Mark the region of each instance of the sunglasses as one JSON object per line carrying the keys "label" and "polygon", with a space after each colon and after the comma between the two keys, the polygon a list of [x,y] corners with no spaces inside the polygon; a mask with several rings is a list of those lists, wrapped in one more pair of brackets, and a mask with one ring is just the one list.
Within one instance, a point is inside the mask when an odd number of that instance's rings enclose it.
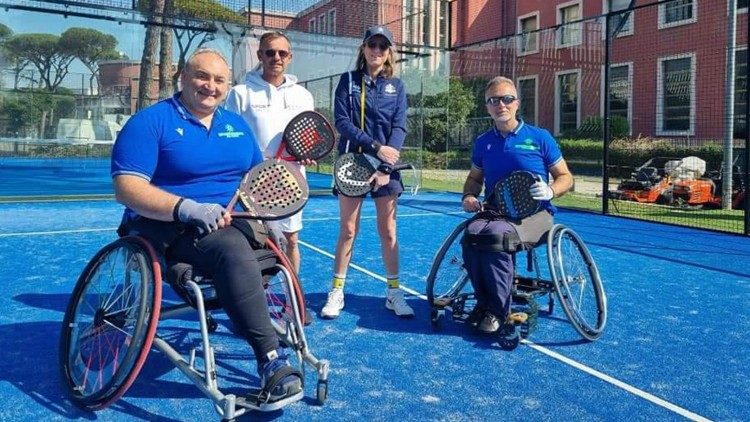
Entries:
{"label": "sunglasses", "polygon": [[285,59],[290,56],[290,52],[286,50],[281,50],[267,49],[264,51],[264,55],[268,58],[273,58],[275,57],[277,53],[281,59]]}
{"label": "sunglasses", "polygon": [[385,51],[389,48],[389,44],[385,42],[371,39],[372,40],[368,40],[366,45],[371,49],[377,49],[381,51]]}
{"label": "sunglasses", "polygon": [[513,103],[518,98],[512,95],[506,95],[504,96],[495,96],[487,98],[486,103],[488,105],[496,106],[500,104],[501,102],[505,105],[509,105]]}

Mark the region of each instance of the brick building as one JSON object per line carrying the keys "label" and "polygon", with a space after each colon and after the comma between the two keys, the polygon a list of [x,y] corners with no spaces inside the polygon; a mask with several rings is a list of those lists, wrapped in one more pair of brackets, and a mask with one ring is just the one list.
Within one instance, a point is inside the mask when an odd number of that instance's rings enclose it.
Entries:
{"label": "brick building", "polygon": [[[523,100],[521,111],[526,119],[548,128],[557,135],[577,130],[587,117],[602,115],[604,104],[602,96],[605,55],[605,20],[601,15],[626,8],[631,3],[627,0],[464,0],[452,2],[452,46],[456,48],[451,57],[451,74],[466,78],[505,75],[517,81]],[[657,4],[652,0],[637,0],[633,11],[612,43],[610,75],[611,87],[610,105],[612,114],[626,119],[632,135],[720,139],[724,136],[725,114],[724,107],[726,70],[728,0],[678,0]],[[735,112],[735,134],[742,132],[746,126],[743,117],[745,108],[747,29],[747,0],[738,0],[736,43]]]}

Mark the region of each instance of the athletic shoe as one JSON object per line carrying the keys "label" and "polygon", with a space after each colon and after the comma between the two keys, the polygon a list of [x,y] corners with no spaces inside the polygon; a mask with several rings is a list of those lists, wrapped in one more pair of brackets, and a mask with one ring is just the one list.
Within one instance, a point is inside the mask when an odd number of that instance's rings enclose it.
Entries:
{"label": "athletic shoe", "polygon": [[496,316],[490,312],[487,312],[482,320],[476,328],[481,332],[489,334],[495,333],[499,328],[500,324]]}
{"label": "athletic shoe", "polygon": [[414,316],[414,312],[412,308],[407,304],[405,300],[403,291],[397,288],[388,288],[387,291],[385,306],[388,309],[393,311],[398,316],[404,318],[410,318]]}
{"label": "athletic shoe", "polygon": [[268,353],[267,357],[259,359],[259,366],[258,370],[261,380],[261,388],[265,390],[267,385],[275,375],[278,377],[280,373],[288,372],[288,375],[282,377],[271,390],[267,392],[268,396],[262,399],[264,410],[273,410],[278,409],[290,403],[300,400],[303,396],[302,381],[298,373],[290,365],[287,357],[281,349],[277,349]]}
{"label": "athletic shoe", "polygon": [[485,307],[475,306],[469,313],[466,319],[466,323],[472,327],[476,329],[485,316],[486,311]]}
{"label": "athletic shoe", "polygon": [[322,317],[328,319],[333,319],[338,317],[341,311],[344,307],[344,293],[342,288],[333,288],[328,294],[326,303],[322,309],[321,314]]}

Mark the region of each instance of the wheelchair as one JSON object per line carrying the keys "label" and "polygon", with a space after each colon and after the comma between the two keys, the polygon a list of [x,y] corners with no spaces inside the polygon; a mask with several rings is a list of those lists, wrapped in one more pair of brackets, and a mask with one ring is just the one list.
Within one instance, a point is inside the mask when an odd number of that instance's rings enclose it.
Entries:
{"label": "wheelchair", "polygon": [[[222,393],[218,385],[217,367],[208,335],[219,327],[209,311],[221,308],[210,279],[199,275],[189,264],[175,263],[165,270],[162,265],[164,261],[145,238],[125,235],[101,249],[90,261],[79,278],[71,297],[64,317],[60,342],[59,361],[63,385],[74,404],[89,411],[103,409],[118,400],[134,382],[152,347],[158,349],[210,399],[222,420],[232,420],[250,410],[270,411],[276,409],[259,390],[257,397],[244,397]],[[278,237],[272,232],[264,247],[254,251],[261,268],[271,321],[283,347],[291,348],[290,363],[300,371],[304,387],[305,363],[310,364],[317,374],[316,398],[319,404],[323,405],[328,393],[329,361],[315,358],[310,349],[303,330],[305,306],[299,280],[278,244]],[[183,356],[158,334],[158,324],[161,320],[196,310],[200,326],[200,346],[191,348],[188,356]],[[162,281],[164,277],[182,301],[162,303]],[[203,365],[195,363],[198,350],[202,353]]]}
{"label": "wheelchair", "polygon": [[[597,266],[582,239],[572,229],[561,224],[555,224],[538,245],[526,249],[526,271],[519,275],[517,258],[520,251],[513,254],[514,265],[516,272],[511,290],[512,300],[512,312],[526,312],[529,318],[520,325],[520,336],[525,339],[536,327],[539,309],[539,299],[547,298],[547,314],[552,315],[554,308],[554,297],[557,297],[568,320],[576,331],[586,340],[595,342],[602,334],[607,320],[607,300]],[[448,309],[454,321],[465,322],[477,301],[462,258],[461,238],[469,220],[465,220],[458,225],[443,242],[435,256],[427,280],[427,298],[431,308],[431,324],[438,328]],[[536,251],[537,247],[546,245],[546,255],[550,277],[543,277]]]}

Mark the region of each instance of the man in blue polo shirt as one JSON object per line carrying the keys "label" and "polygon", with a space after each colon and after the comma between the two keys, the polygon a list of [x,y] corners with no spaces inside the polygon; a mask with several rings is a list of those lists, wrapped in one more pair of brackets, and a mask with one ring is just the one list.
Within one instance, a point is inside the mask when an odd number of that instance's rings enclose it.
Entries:
{"label": "man in blue polo shirt", "polygon": [[[515,325],[509,320],[511,308],[511,290],[514,274],[512,255],[518,247],[535,245],[543,239],[544,235],[552,226],[555,209],[549,200],[567,193],[573,185],[573,178],[555,140],[548,131],[528,124],[515,117],[520,103],[514,81],[504,77],[496,77],[488,82],[485,91],[485,99],[487,110],[494,122],[493,128],[479,136],[475,141],[471,158],[472,166],[463,187],[462,208],[469,213],[483,210],[478,198],[484,186],[487,207],[492,208],[495,203],[492,193],[495,184],[515,171],[527,171],[537,175],[540,180],[531,187],[532,198],[542,201],[541,211],[519,221],[512,221],[481,213],[470,222],[466,230],[466,235],[479,235],[508,236],[518,241],[505,243],[508,249],[501,252],[466,246],[463,251],[464,261],[477,297],[477,305],[469,318],[481,332],[493,333],[502,327],[504,336],[517,339]],[[554,181],[549,183],[549,173]]]}
{"label": "man in blue polo shirt", "polygon": [[[199,49],[189,58],[181,75],[182,91],[134,115],[120,132],[113,148],[111,168],[117,201],[127,206],[118,232],[122,235],[135,233],[148,238],[164,253],[168,261],[190,263],[212,276],[217,294],[237,333],[248,341],[256,355],[262,387],[268,389],[275,409],[300,399],[303,395],[300,374],[291,368],[282,350],[270,320],[259,265],[252,250],[247,221],[233,220],[225,208],[246,172],[264,159],[251,130],[240,116],[220,108],[229,88],[229,69],[226,60],[215,50]],[[277,374],[286,374],[279,383],[267,383]]]}

